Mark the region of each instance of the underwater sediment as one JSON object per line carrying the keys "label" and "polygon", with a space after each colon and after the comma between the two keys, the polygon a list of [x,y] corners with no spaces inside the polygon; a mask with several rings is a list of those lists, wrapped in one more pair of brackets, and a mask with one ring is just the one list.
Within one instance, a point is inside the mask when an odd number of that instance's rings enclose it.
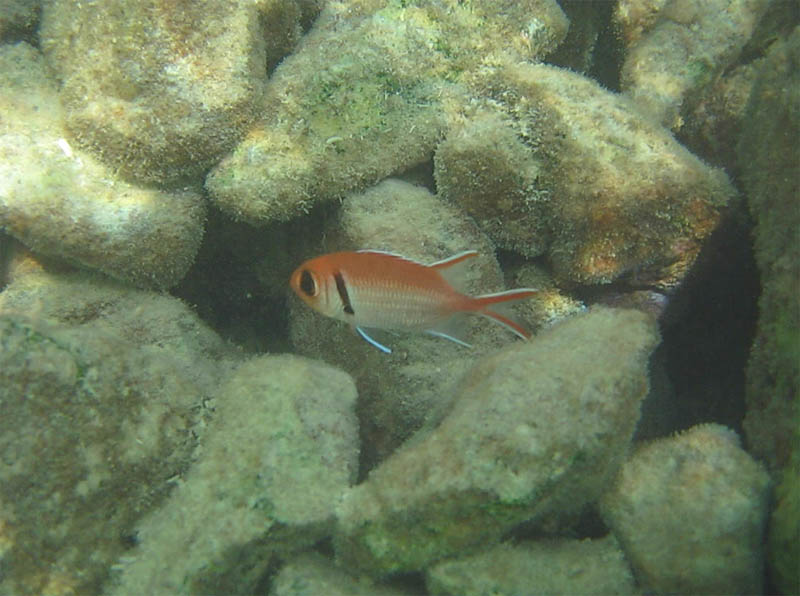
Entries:
{"label": "underwater sediment", "polygon": [[[798,154],[800,11],[792,2],[625,0],[590,4],[549,0],[292,0],[0,3],[0,594],[484,594],[557,593],[791,593],[797,591],[798,467]],[[466,251],[477,251],[458,290],[473,296],[523,287],[538,293],[512,310],[533,337],[523,341],[481,317],[470,317],[459,331],[472,347],[420,333],[368,330],[393,353],[379,352],[340,321],[322,317],[291,295],[286,280],[299,263],[319,254],[359,249],[393,252],[427,265]],[[341,274],[335,290],[346,297],[349,282]]]}

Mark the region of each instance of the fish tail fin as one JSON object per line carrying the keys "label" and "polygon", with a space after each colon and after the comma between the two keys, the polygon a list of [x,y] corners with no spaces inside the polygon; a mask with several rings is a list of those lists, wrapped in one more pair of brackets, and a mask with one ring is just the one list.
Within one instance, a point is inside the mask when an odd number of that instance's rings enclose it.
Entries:
{"label": "fish tail fin", "polygon": [[521,288],[507,291],[478,296],[473,299],[474,312],[487,318],[506,328],[513,333],[523,339],[530,339],[530,332],[523,326],[515,320],[512,305],[517,302],[531,297],[538,291],[528,288]]}

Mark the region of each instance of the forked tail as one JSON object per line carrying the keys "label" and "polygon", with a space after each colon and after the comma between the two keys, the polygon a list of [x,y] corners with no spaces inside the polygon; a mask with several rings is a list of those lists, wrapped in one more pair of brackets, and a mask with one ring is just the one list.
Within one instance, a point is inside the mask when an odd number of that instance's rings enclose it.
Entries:
{"label": "forked tail", "polygon": [[520,288],[506,291],[478,296],[473,299],[474,312],[483,316],[501,325],[523,339],[528,339],[531,333],[515,320],[511,305],[518,301],[526,299],[534,295],[538,291],[528,288]]}

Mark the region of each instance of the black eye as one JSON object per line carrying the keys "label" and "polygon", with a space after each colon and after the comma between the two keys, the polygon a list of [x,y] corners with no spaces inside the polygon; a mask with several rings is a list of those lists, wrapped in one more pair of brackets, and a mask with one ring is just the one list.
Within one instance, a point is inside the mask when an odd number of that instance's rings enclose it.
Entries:
{"label": "black eye", "polygon": [[302,292],[308,296],[315,296],[317,292],[316,284],[312,275],[308,270],[302,270],[300,278],[300,288]]}

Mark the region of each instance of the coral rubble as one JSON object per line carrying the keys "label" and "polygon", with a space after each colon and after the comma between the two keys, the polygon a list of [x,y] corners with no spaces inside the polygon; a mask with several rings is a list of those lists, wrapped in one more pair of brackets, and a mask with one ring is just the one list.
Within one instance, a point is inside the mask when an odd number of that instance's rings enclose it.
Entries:
{"label": "coral rubble", "polygon": [[[765,0],[618,0],[607,4],[570,0],[105,0],[0,0],[0,594],[95,594],[344,594],[721,593],[798,592],[798,533],[800,529],[799,266],[800,4]],[[469,347],[429,335],[370,330],[394,351],[380,353],[337,320],[321,317],[290,294],[286,279],[299,262],[328,251],[384,249],[427,264],[472,249],[459,290],[475,295],[517,287],[536,288],[535,297],[508,308],[535,334],[524,342],[478,316],[461,317]],[[761,276],[760,313],[745,382],[743,364],[755,323],[755,253]],[[751,251],[746,206],[755,224]]]}
{"label": "coral rubble", "polygon": [[679,129],[683,124],[683,117],[693,106],[700,94],[738,57],[769,5],[769,0],[707,0],[703,2],[687,2],[680,0],[620,0],[616,5],[615,18],[627,48],[626,58],[621,73],[623,90],[647,113],[657,121],[672,129]]}
{"label": "coral rubble", "polygon": [[776,585],[787,594],[800,591],[800,494],[800,318],[798,287],[800,276],[800,190],[798,136],[800,132],[800,27],[786,39],[775,43],[766,56],[748,105],[741,138],[737,148],[750,211],[755,221],[755,256],[761,276],[762,292],[759,301],[758,328],[747,369],[745,432],[751,449],[768,462],[777,484],[777,506],[770,524],[770,564]]}
{"label": "coral rubble", "polygon": [[62,259],[82,267],[97,269],[114,277],[142,286],[169,287],[178,282],[191,264],[202,238],[205,206],[199,194],[190,190],[168,191],[134,186],[119,179],[115,173],[88,153],[71,146],[62,122],[62,111],[57,91],[38,52],[26,43],[0,47],[0,111],[11,116],[0,121],[0,226],[35,251]]}
{"label": "coral rubble", "polygon": [[481,132],[485,115],[478,118],[457,136],[444,142],[436,153],[436,176],[441,194],[462,205],[500,245],[531,257],[546,252],[552,262],[555,276],[564,284],[603,284],[625,277],[631,282],[665,288],[677,286],[695,259],[705,238],[716,228],[722,209],[735,192],[724,172],[710,168],[673,139],[669,132],[642,117],[625,97],[608,92],[586,78],[558,67],[520,63],[482,72],[471,80],[476,95],[495,98],[493,104],[506,114],[502,121],[489,122],[492,133]]}
{"label": "coral rubble", "polygon": [[352,408],[357,394],[351,379],[344,373],[325,364],[290,355],[255,357],[238,368],[216,393],[214,421],[197,462],[181,480],[167,502],[136,526],[140,546],[120,559],[118,566],[121,575],[115,580],[111,594],[168,594],[252,593],[276,555],[286,555],[329,534],[333,521],[333,506],[340,492],[354,480],[357,461],[357,426]]}
{"label": "coral rubble", "polygon": [[481,64],[508,54],[518,59],[536,59],[555,47],[566,32],[567,21],[553,0],[529,0],[505,3],[502,11],[492,0],[431,2],[427,0],[411,3],[395,0],[387,2],[329,2],[300,47],[277,68],[265,92],[261,109],[262,117],[233,152],[212,171],[206,183],[217,205],[236,216],[255,223],[289,219],[307,211],[317,201],[334,198],[377,182],[428,159],[446,126],[451,104],[465,101],[460,84],[461,74],[481,68]]}
{"label": "coral rubble", "polygon": [[637,450],[623,466],[616,485],[603,499],[604,517],[619,541],[643,590],[657,593],[732,594],[758,594],[763,590],[763,541],[769,494],[769,479],[765,469],[740,448],[737,435],[726,427],[710,424],[695,427],[677,436],[658,440]]}
{"label": "coral rubble", "polygon": [[254,107],[262,91],[267,68],[282,58],[300,36],[304,2],[259,0],[255,2],[211,0],[177,4],[153,0],[131,3],[124,0],[107,1],[93,5],[70,0],[45,2],[40,35],[45,56],[62,83],[62,96],[70,138],[95,154],[118,173],[137,182],[177,183],[190,181],[201,175],[235,144],[254,116]]}
{"label": "coral rubble", "polygon": [[600,308],[568,320],[542,333],[532,342],[514,346],[478,362],[458,383],[456,403],[440,425],[428,434],[404,446],[373,470],[366,480],[346,493],[337,510],[336,554],[343,565],[375,575],[424,569],[437,560],[493,543],[521,521],[563,516],[598,498],[621,463],[639,416],[640,403],[648,391],[647,361],[659,338],[652,320],[640,312]]}
{"label": "coral rubble", "polygon": [[527,594],[535,586],[536,593],[549,594],[579,594],[584,595],[637,594],[631,571],[615,538],[608,536],[601,539],[571,540],[567,539],[530,541],[513,544],[505,543],[471,556],[457,558],[434,565],[427,573],[426,583],[431,594],[437,595],[482,594]]}
{"label": "coral rubble", "polygon": [[38,24],[41,11],[41,0],[0,0],[0,42],[4,43],[16,39],[27,39],[33,37]]}
{"label": "coral rubble", "polygon": [[297,557],[287,562],[276,575],[272,585],[271,596],[314,596],[322,593],[328,596],[413,596],[408,591],[397,589],[374,582],[368,578],[352,576],[337,566],[328,558],[316,553],[309,553]]}
{"label": "coral rubble", "polygon": [[7,594],[97,594],[115,559],[127,551],[135,539],[134,525],[143,512],[157,506],[168,493],[173,479],[188,469],[203,423],[202,401],[211,397],[210,389],[234,354],[177,299],[137,291],[91,276],[32,273],[15,279],[0,295],[0,456],[0,555],[4,569],[0,582],[0,592]]}

